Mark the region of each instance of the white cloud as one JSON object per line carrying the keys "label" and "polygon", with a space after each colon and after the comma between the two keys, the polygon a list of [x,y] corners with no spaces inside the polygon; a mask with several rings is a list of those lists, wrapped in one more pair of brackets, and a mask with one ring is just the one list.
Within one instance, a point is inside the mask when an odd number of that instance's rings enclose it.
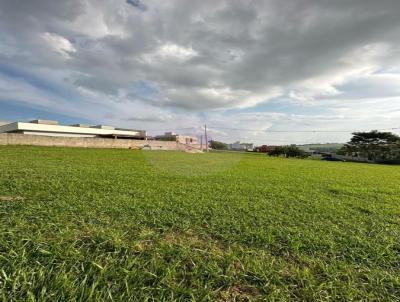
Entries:
{"label": "white cloud", "polygon": [[66,58],[70,58],[70,53],[72,53],[76,52],[76,50],[69,40],[59,35],[52,33],[47,32],[42,35],[42,37],[45,41],[54,51],[58,53],[62,56]]}
{"label": "white cloud", "polygon": [[[198,55],[196,51],[191,47],[186,47],[171,43],[166,43],[158,48],[154,54],[150,54],[150,58],[152,58],[164,60],[175,60],[181,62],[183,62],[189,60],[194,57]],[[151,60],[149,60],[150,62],[149,63],[151,64]]]}

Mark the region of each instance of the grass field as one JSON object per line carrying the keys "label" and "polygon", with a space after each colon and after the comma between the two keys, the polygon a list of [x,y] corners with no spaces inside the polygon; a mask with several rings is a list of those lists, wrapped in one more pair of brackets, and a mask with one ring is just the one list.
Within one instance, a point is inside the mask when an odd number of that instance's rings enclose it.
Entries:
{"label": "grass field", "polygon": [[0,147],[0,300],[5,301],[390,301],[400,300],[400,166],[393,166],[272,158],[257,154],[212,153],[208,154],[189,154],[173,152],[148,152],[125,150],[101,150],[29,147]]}

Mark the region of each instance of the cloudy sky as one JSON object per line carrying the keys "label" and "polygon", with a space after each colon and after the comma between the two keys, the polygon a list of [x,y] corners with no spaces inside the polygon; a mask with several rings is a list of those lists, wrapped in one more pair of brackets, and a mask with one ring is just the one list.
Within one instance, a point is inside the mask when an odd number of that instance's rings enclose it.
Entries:
{"label": "cloudy sky", "polygon": [[200,134],[202,125],[207,122],[212,137],[226,142],[237,140],[271,144],[324,142],[344,142],[350,137],[348,131],[400,127],[400,0],[394,0],[224,0],[205,0],[199,1],[177,0],[162,1],[150,0],[0,0],[0,120],[24,120],[32,118],[57,119],[65,123],[89,122],[144,129],[153,134],[175,129],[180,133]]}

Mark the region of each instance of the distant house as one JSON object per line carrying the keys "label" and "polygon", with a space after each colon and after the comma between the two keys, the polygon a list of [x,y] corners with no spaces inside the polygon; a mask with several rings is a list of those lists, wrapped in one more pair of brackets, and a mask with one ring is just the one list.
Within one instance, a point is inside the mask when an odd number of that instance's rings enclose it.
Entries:
{"label": "distant house", "polygon": [[193,136],[181,135],[177,134],[173,132],[165,132],[164,135],[160,135],[155,137],[156,140],[169,141],[175,141],[182,144],[188,144],[186,145],[194,144],[198,144],[198,138]]}
{"label": "distant house", "polygon": [[176,137],[176,141],[179,143],[186,144],[198,144],[198,139],[197,137],[181,135],[177,135]]}
{"label": "distant house", "polygon": [[240,141],[238,141],[228,145],[228,149],[230,150],[237,151],[253,151],[254,145],[251,143],[240,143]]}

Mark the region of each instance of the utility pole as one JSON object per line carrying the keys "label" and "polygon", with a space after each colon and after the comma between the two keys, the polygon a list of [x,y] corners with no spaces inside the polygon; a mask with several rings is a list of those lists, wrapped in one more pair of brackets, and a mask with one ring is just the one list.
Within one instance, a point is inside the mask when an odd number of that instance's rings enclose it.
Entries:
{"label": "utility pole", "polygon": [[205,131],[205,140],[206,148],[206,152],[208,152],[208,143],[207,132],[207,128],[206,123],[204,127]]}

